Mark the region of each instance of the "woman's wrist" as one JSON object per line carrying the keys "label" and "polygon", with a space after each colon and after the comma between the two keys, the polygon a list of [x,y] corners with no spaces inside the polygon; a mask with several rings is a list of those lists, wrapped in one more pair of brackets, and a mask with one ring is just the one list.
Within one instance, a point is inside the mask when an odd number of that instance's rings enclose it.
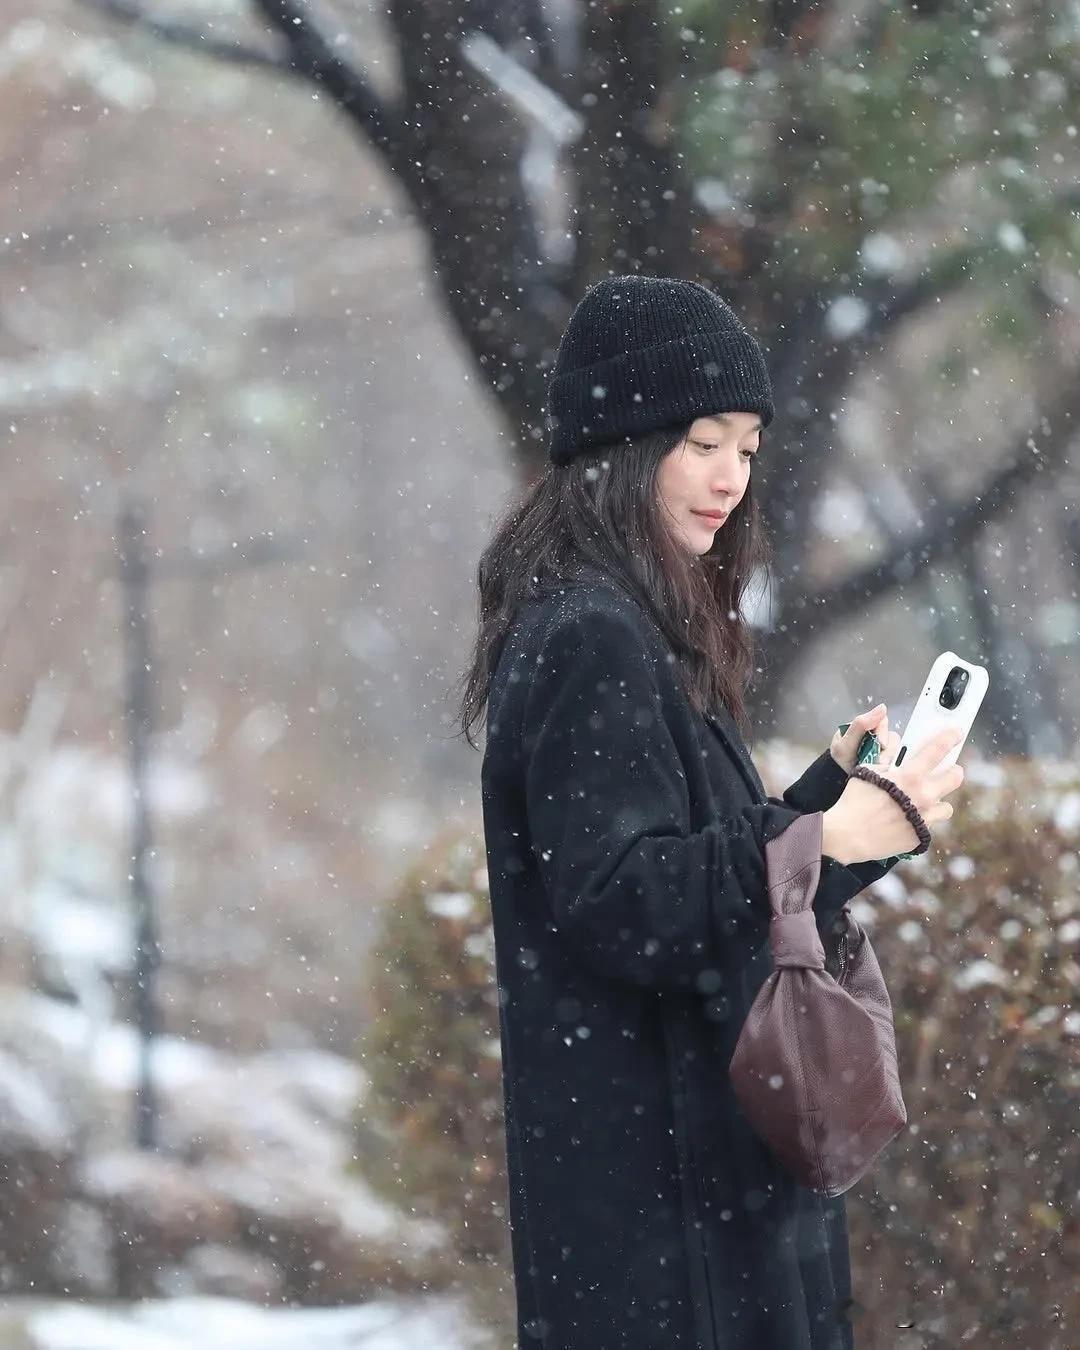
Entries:
{"label": "woman's wrist", "polygon": [[919,854],[926,852],[930,846],[931,836],[929,829],[913,801],[896,783],[880,774],[868,765],[859,765],[853,772],[852,776],[871,783],[887,792],[901,808],[916,834],[918,847],[912,852]]}
{"label": "woman's wrist", "polygon": [[831,857],[847,867],[853,861],[846,840],[846,833],[835,813],[835,808],[831,808],[822,814],[822,841],[821,850],[823,854]]}

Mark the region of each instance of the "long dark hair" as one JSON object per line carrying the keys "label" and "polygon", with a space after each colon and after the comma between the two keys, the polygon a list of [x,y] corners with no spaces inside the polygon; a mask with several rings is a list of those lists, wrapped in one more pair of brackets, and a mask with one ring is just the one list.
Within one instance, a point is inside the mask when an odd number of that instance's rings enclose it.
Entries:
{"label": "long dark hair", "polygon": [[661,430],[579,453],[567,465],[551,465],[503,515],[478,563],[478,632],[469,663],[457,687],[464,689],[457,718],[461,734],[476,749],[470,731],[484,716],[492,679],[506,636],[522,603],[569,582],[583,563],[600,568],[629,591],[661,630],[676,655],[685,691],[698,713],[727,706],[747,740],[750,734],[744,698],[755,658],[752,629],[742,618],[741,601],[757,568],[765,578],[773,555],[760,521],[751,478],[742,499],[715,536],[711,550],[698,556],[674,536],[656,486],[662,460],[683,441],[690,427]]}

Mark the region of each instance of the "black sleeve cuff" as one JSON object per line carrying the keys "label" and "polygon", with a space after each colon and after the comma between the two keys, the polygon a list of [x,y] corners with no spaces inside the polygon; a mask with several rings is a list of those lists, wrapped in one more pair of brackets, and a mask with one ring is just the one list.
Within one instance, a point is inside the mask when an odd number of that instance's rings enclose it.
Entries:
{"label": "black sleeve cuff", "polygon": [[823,811],[832,807],[842,794],[848,781],[847,771],[832,758],[831,751],[827,750],[813,761],[800,777],[787,788],[780,800],[802,812]]}

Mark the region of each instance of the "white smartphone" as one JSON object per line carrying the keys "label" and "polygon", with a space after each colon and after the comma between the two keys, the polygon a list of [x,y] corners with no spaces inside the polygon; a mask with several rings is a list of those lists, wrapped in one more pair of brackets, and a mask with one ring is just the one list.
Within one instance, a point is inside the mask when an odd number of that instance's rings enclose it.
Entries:
{"label": "white smartphone", "polygon": [[910,716],[894,761],[896,767],[901,764],[909,750],[915,751],[930,738],[946,728],[960,729],[964,737],[941,760],[935,768],[955,764],[962,750],[989,685],[987,668],[967,662],[950,650],[939,655],[933,663],[927,680]]}

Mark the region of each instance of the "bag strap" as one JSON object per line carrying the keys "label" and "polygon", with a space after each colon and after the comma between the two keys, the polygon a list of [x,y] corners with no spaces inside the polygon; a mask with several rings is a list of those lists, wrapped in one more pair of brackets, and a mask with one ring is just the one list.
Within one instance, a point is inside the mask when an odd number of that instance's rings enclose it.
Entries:
{"label": "bag strap", "polygon": [[771,911],[770,940],[775,968],[798,967],[823,970],[825,966],[825,952],[817,928],[816,915],[812,907],[821,875],[822,811],[800,814],[783,832],[765,844],[767,885]]}

